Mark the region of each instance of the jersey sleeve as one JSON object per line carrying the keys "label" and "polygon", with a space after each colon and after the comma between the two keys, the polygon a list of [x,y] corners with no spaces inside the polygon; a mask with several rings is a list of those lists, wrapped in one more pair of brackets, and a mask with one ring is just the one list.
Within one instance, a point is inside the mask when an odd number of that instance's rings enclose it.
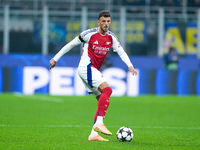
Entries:
{"label": "jersey sleeve", "polygon": [[113,36],[113,42],[112,47],[114,52],[117,52],[120,57],[122,60],[128,67],[133,66],[127,54],[122,47],[116,37]]}
{"label": "jersey sleeve", "polygon": [[81,44],[81,42],[79,38],[77,37],[75,37],[72,41],[65,45],[53,58],[54,61],[55,59],[56,63],[60,58],[74,47],[80,44]]}
{"label": "jersey sleeve", "polygon": [[88,29],[88,30],[83,31],[78,37],[81,42],[84,43],[88,43],[90,38],[90,34],[88,33],[91,33],[92,29]]}

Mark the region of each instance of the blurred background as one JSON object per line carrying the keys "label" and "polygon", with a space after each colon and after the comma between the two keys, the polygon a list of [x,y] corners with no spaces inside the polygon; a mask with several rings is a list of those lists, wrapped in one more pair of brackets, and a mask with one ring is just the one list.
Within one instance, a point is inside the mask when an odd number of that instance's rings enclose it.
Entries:
{"label": "blurred background", "polygon": [[[28,67],[33,68],[37,66],[44,67],[48,72],[49,61],[63,46],[84,30],[91,28],[97,27],[97,17],[99,11],[106,9],[111,12],[112,22],[110,29],[116,35],[124,49],[130,57],[134,65],[139,71],[136,84],[137,91],[129,95],[152,94],[157,94],[200,95],[200,75],[199,71],[200,67],[200,0],[55,0],[0,0],[0,92],[19,92],[24,93],[30,85],[29,81],[39,84],[40,78],[42,82],[42,75],[37,74],[33,74],[31,79],[26,78],[24,68]],[[81,45],[74,48],[58,62],[58,66],[76,68],[80,59]],[[101,70],[108,69],[118,68],[126,72],[127,68],[114,52],[110,51],[109,55]],[[49,76],[48,81],[40,85],[35,85],[31,93],[51,93],[51,89],[49,85],[52,81],[52,73],[43,75]],[[128,85],[128,76],[117,77],[125,83],[125,90],[118,88],[115,84],[110,83],[113,88],[119,91],[125,91],[121,95],[129,94],[129,88],[135,88]],[[74,75],[68,85],[72,86],[74,92]],[[68,95],[77,95],[77,93],[72,92]],[[110,79],[114,76],[109,74]]]}

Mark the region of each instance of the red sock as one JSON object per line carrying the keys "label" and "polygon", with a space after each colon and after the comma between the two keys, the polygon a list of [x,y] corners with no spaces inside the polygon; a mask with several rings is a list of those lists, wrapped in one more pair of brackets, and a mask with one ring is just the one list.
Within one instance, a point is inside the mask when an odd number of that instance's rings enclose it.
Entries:
{"label": "red sock", "polygon": [[[98,109],[97,109],[94,116],[94,125],[96,123],[97,117],[98,116],[100,116],[98,112]],[[105,115],[104,116],[106,115],[106,112],[108,108],[110,102],[108,101],[104,110],[105,111]]]}
{"label": "red sock", "polygon": [[106,101],[107,103],[105,106],[105,114],[106,116],[106,112],[109,106],[110,102],[111,101]]}
{"label": "red sock", "polygon": [[96,110],[94,117],[94,125],[97,119],[98,111],[98,110]]}
{"label": "red sock", "polygon": [[97,116],[99,113],[99,115],[104,117],[106,113],[107,108],[108,110],[109,103],[109,99],[112,93],[112,91],[111,87],[107,87],[101,90],[101,95],[98,101]]}

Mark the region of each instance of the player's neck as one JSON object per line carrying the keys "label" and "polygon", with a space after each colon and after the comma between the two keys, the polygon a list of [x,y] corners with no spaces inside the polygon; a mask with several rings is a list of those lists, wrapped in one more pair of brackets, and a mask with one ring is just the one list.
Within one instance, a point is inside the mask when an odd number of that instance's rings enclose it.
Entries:
{"label": "player's neck", "polygon": [[98,27],[98,30],[101,35],[106,35],[107,32],[102,31],[100,27]]}

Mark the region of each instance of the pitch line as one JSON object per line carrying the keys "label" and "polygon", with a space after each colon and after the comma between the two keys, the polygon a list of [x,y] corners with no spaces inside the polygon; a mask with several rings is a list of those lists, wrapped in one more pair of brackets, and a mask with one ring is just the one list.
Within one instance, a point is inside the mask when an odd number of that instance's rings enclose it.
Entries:
{"label": "pitch line", "polygon": [[63,101],[63,99],[59,98],[48,97],[41,95],[24,95],[20,93],[14,93],[15,96],[29,99],[36,100],[46,101],[53,102],[62,103]]}
{"label": "pitch line", "polygon": [[[41,127],[56,128],[92,128],[92,126],[86,125],[12,125],[0,124],[0,127]],[[200,127],[169,127],[165,126],[167,127],[161,126],[127,126],[130,127],[132,129],[171,129],[186,130],[200,130]],[[121,126],[106,126],[109,128],[118,128]]]}

